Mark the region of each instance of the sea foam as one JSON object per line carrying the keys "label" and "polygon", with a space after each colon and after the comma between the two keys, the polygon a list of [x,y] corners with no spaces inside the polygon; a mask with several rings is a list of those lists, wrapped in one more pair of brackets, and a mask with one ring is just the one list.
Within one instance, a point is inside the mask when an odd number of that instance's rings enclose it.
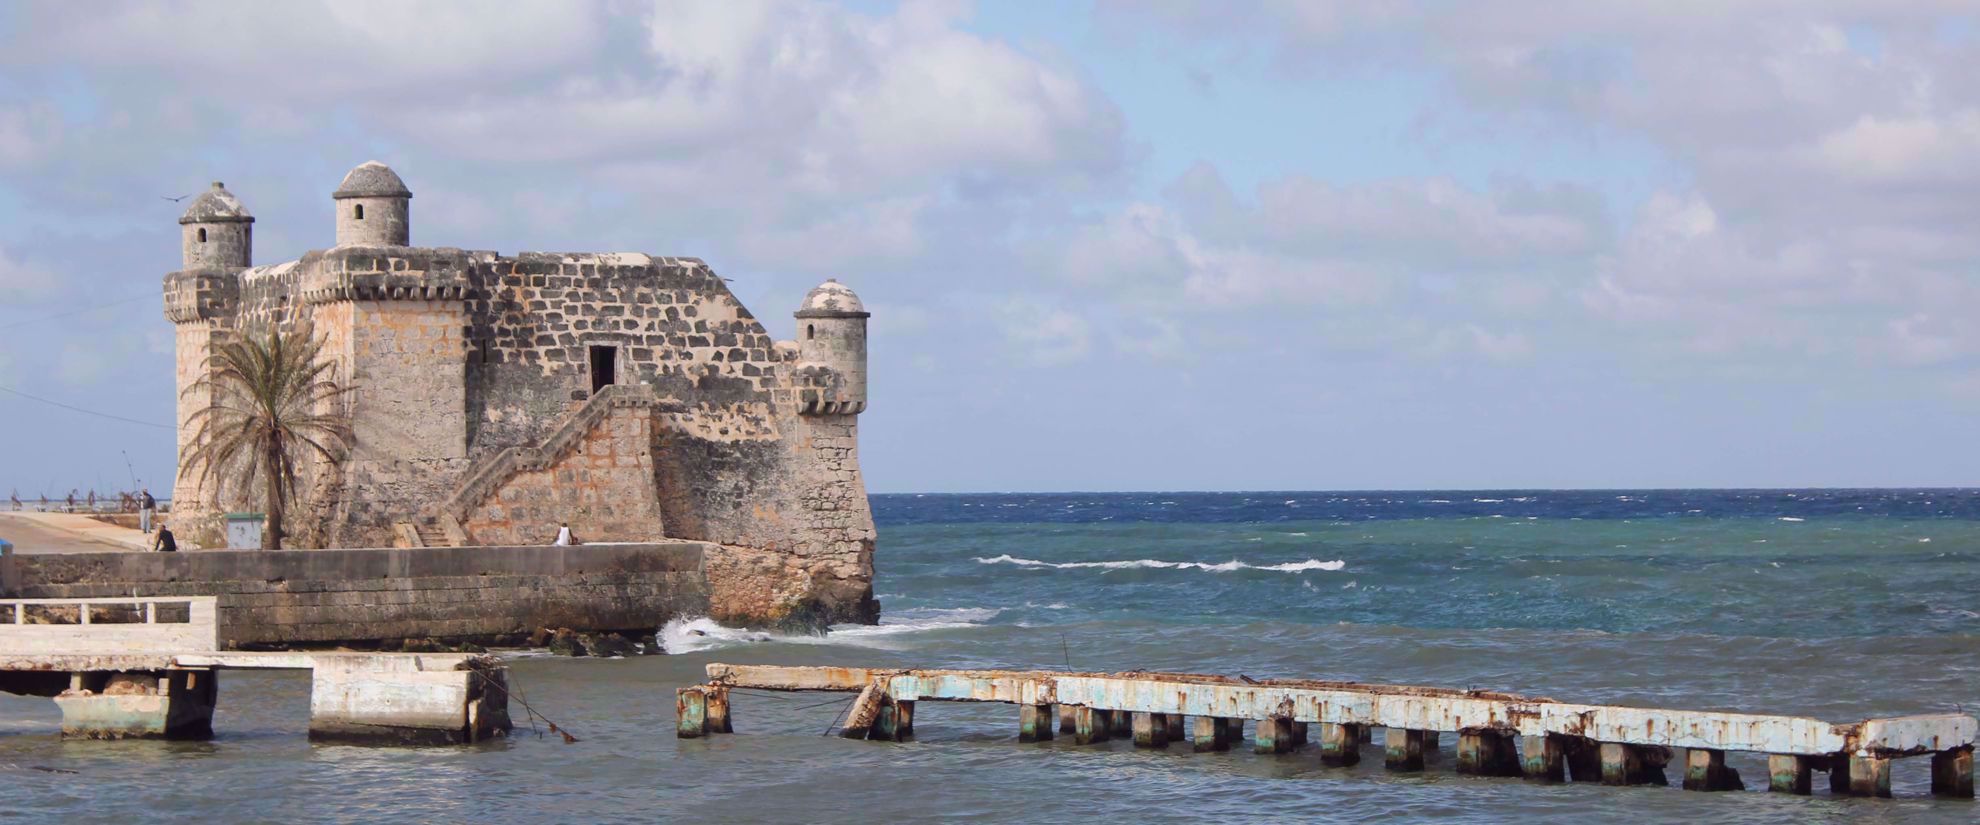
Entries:
{"label": "sea foam", "polygon": [[856,647],[897,651],[910,646],[902,636],[929,631],[961,629],[979,627],[1003,611],[997,608],[930,609],[904,610],[883,615],[881,625],[842,624],[833,626],[823,634],[788,634],[728,627],[705,617],[687,617],[670,620],[658,630],[658,636],[668,654],[684,654],[756,643],[772,643]]}
{"label": "sea foam", "polygon": [[1279,572],[1338,571],[1345,568],[1345,560],[1324,561],[1313,559],[1298,562],[1264,565],[1255,565],[1235,559],[1222,563],[1184,562],[1143,559],[1116,561],[1054,563],[1003,554],[995,557],[974,557],[975,562],[986,564],[1010,564],[1019,566],[1061,569],[1196,569],[1221,573],[1247,569]]}

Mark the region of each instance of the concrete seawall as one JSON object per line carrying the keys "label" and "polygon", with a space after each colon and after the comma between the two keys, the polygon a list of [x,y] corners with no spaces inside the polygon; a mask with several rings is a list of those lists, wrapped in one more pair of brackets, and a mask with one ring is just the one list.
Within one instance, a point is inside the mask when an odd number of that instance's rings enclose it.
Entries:
{"label": "concrete seawall", "polygon": [[213,596],[218,598],[221,646],[228,648],[258,645],[315,644],[422,637],[455,638],[525,633],[540,627],[565,627],[580,631],[651,630],[674,616],[706,614],[709,600],[702,562],[706,543],[675,542],[550,546],[135,553],[14,554],[3,561],[5,598],[82,598],[132,596]]}

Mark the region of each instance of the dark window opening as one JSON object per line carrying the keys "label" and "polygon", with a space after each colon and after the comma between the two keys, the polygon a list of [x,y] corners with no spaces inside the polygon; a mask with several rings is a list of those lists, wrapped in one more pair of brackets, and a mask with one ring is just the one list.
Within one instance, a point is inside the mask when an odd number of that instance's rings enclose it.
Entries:
{"label": "dark window opening", "polygon": [[364,211],[363,206],[360,204],[354,206],[354,216],[356,220],[364,220]]}
{"label": "dark window opening", "polygon": [[591,391],[595,393],[616,382],[616,356],[617,348],[609,346],[590,346],[589,351],[591,370]]}
{"label": "dark window opening", "polygon": [[197,229],[198,242],[203,243],[207,242],[207,230],[203,228]]}
{"label": "dark window opening", "polygon": [[814,326],[808,324],[806,328],[806,338],[809,340],[814,338]]}

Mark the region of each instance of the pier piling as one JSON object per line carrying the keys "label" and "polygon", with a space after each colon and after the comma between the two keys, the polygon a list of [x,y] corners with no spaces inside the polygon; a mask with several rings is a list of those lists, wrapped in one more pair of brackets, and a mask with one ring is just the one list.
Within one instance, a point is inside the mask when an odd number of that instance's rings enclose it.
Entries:
{"label": "pier piling", "polygon": [[1254,752],[1261,754],[1280,754],[1289,752],[1291,748],[1291,740],[1290,721],[1281,717],[1271,717],[1257,721],[1254,743]]}
{"label": "pier piling", "polygon": [[1040,705],[1026,704],[1020,706],[1020,723],[1019,742],[1049,741],[1054,738],[1054,725],[1056,721],[1053,717],[1050,705]]}
{"label": "pier piling", "polygon": [[1078,729],[1076,717],[1076,708],[1070,704],[1061,703],[1055,706],[1058,722],[1058,732],[1064,734],[1074,734]]}
{"label": "pier piling", "polygon": [[1423,744],[1424,740],[1423,731],[1392,727],[1385,730],[1385,767],[1390,770],[1408,772],[1424,770]]}
{"label": "pier piling", "polygon": [[1724,750],[1692,748],[1686,751],[1686,765],[1683,783],[1683,789],[1697,791],[1731,791],[1744,790],[1744,784],[1737,771],[1725,764],[1725,754]]}
{"label": "pier piling", "polygon": [[1887,798],[1891,796],[1890,779],[1890,758],[1873,754],[1851,754],[1848,759],[1849,794],[1853,796]]}
{"label": "pier piling", "polygon": [[706,701],[708,696],[700,685],[677,689],[677,737],[687,739],[703,737],[707,729]]}
{"label": "pier piling", "polygon": [[1937,752],[1932,756],[1932,791],[1934,795],[1951,798],[1971,799],[1975,797],[1973,756],[1975,751],[1972,746]]}
{"label": "pier piling", "polygon": [[1163,714],[1140,712],[1132,713],[1133,745],[1142,748],[1165,748],[1168,743],[1168,727],[1166,719]]}
{"label": "pier piling", "polygon": [[1565,778],[1565,744],[1562,737],[1552,735],[1520,736],[1520,766],[1522,774],[1529,780],[1544,782],[1562,782]]}
{"label": "pier piling", "polygon": [[1812,758],[1799,756],[1774,754],[1768,757],[1769,773],[1769,791],[1799,795],[1809,795],[1812,791]]}
{"label": "pier piling", "polygon": [[1329,766],[1342,767],[1358,764],[1364,726],[1347,723],[1321,723],[1319,732],[1321,759],[1322,763]]}
{"label": "pier piling", "polygon": [[1668,763],[1670,755],[1668,750],[1658,746],[1646,746],[1604,742],[1599,745],[1602,784],[1616,786],[1651,784],[1667,784],[1664,768]]}
{"label": "pier piling", "polygon": [[1086,706],[1078,706],[1074,708],[1076,721],[1075,736],[1075,743],[1079,745],[1090,745],[1108,741],[1111,729],[1111,720],[1106,711]]}
{"label": "pier piling", "polygon": [[1484,776],[1509,777],[1521,775],[1521,768],[1513,737],[1501,731],[1489,729],[1472,729],[1459,732],[1457,743],[1457,760],[1456,769],[1459,773]]}
{"label": "pier piling", "polygon": [[1132,717],[1130,711],[1123,709],[1107,711],[1110,722],[1110,734],[1122,738],[1130,738],[1132,734]]}
{"label": "pier piling", "polygon": [[1225,732],[1225,720],[1217,717],[1205,716],[1197,716],[1193,718],[1192,730],[1193,750],[1199,753],[1225,751],[1230,747]]}
{"label": "pier piling", "polygon": [[706,733],[715,734],[727,734],[733,732],[730,720],[730,709],[729,692],[726,688],[715,686],[705,690]]}
{"label": "pier piling", "polygon": [[1165,714],[1167,724],[1168,741],[1173,742],[1181,742],[1189,738],[1187,731],[1186,718],[1184,714],[1177,713]]}
{"label": "pier piling", "polygon": [[900,723],[900,704],[890,699],[883,699],[874,716],[873,721],[868,730],[867,739],[873,741],[899,742],[905,739]]}

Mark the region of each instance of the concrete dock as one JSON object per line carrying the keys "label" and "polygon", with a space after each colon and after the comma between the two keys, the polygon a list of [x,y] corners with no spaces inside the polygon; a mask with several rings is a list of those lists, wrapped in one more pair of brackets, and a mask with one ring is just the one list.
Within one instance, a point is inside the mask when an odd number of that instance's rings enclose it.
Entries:
{"label": "concrete dock", "polygon": [[0,692],[52,697],[63,712],[63,735],[80,738],[210,739],[220,670],[307,670],[312,678],[309,736],[315,740],[424,744],[475,742],[503,735],[511,729],[505,666],[492,657],[468,654],[249,652],[219,650],[215,600],[210,597],[0,600]]}
{"label": "concrete dock", "polygon": [[1934,795],[1973,799],[1973,752],[1980,721],[1963,714],[1908,716],[1837,724],[1807,717],[1579,704],[1509,693],[1307,680],[1259,680],[1187,673],[922,670],[712,664],[706,666],[709,682],[677,690],[677,736],[695,738],[734,730],[730,689],[858,692],[840,730],[848,737],[896,741],[911,737],[916,704],[921,701],[1003,702],[1017,705],[1019,741],[1041,741],[1068,732],[1082,745],[1130,735],[1140,747],[1161,747],[1185,739],[1200,753],[1242,747],[1248,727],[1254,752],[1284,755],[1316,742],[1323,765],[1355,765],[1376,727],[1386,767],[1398,771],[1423,771],[1425,755],[1445,732],[1456,736],[1456,771],[1469,774],[1619,785],[1667,783],[1666,769],[1677,769],[1687,790],[1742,790],[1746,781],[1724,761],[1729,751],[1767,755],[1770,791],[1811,794],[1815,772],[1827,772],[1832,793],[1888,798],[1893,759],[1930,756]]}

